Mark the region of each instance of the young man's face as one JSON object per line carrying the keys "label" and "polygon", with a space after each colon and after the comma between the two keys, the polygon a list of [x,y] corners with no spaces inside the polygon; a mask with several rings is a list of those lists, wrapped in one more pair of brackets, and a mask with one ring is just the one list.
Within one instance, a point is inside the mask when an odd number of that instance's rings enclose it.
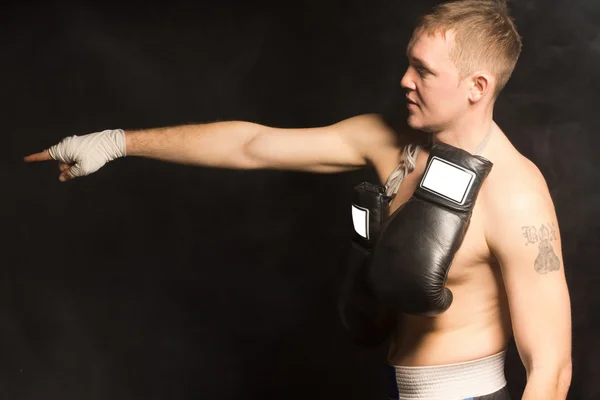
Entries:
{"label": "young man's face", "polygon": [[450,58],[450,49],[454,39],[452,32],[448,32],[444,38],[441,34],[431,35],[423,33],[416,37],[413,46],[408,48],[407,54],[409,61],[409,66],[401,82],[402,86],[406,91],[409,112],[408,123],[412,128],[425,131],[440,131],[450,126],[457,117],[464,113],[469,103],[466,80],[461,81],[458,69]]}

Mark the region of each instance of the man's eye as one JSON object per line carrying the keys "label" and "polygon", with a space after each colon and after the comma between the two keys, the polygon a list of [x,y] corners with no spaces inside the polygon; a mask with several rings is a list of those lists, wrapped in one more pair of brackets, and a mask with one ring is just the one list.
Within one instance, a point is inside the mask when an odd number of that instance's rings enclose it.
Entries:
{"label": "man's eye", "polygon": [[419,75],[424,76],[428,71],[426,69],[419,67],[416,68],[416,69]]}

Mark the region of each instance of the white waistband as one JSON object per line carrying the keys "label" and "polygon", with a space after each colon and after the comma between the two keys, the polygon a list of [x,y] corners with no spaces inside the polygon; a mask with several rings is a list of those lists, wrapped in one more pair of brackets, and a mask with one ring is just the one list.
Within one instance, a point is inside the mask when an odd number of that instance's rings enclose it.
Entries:
{"label": "white waistband", "polygon": [[460,400],[493,393],[503,388],[506,384],[504,372],[505,350],[497,354],[477,360],[449,365],[418,367],[392,366],[395,370],[396,382],[401,400]]}

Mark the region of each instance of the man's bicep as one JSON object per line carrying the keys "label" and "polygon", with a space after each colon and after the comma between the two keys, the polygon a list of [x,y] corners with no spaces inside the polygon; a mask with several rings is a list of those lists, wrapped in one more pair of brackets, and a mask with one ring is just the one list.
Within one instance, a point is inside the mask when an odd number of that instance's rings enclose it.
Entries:
{"label": "man's bicep", "polygon": [[265,128],[247,144],[245,150],[246,156],[260,167],[267,168],[299,170],[318,172],[335,172],[347,170],[363,166],[368,162],[370,154],[380,148],[391,148],[394,144],[394,134],[376,114],[366,114],[350,118],[328,126],[313,128],[287,129],[275,128]]}
{"label": "man's bicep", "polygon": [[535,368],[552,368],[570,358],[571,332],[570,300],[566,282],[562,255],[560,231],[550,196],[545,194],[534,193],[525,195],[497,215],[490,239],[492,248],[500,264],[509,303],[515,340],[525,367],[529,370]]}

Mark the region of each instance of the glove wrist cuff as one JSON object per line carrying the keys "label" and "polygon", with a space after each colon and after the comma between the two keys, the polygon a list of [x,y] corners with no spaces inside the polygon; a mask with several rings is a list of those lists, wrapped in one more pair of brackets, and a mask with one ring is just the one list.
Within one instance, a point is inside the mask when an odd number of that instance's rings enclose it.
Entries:
{"label": "glove wrist cuff", "polygon": [[115,144],[113,148],[109,149],[109,155],[111,161],[117,158],[126,157],[127,153],[126,148],[126,140],[125,133],[123,129],[115,129],[111,130],[106,130],[101,133],[109,137],[111,144]]}

